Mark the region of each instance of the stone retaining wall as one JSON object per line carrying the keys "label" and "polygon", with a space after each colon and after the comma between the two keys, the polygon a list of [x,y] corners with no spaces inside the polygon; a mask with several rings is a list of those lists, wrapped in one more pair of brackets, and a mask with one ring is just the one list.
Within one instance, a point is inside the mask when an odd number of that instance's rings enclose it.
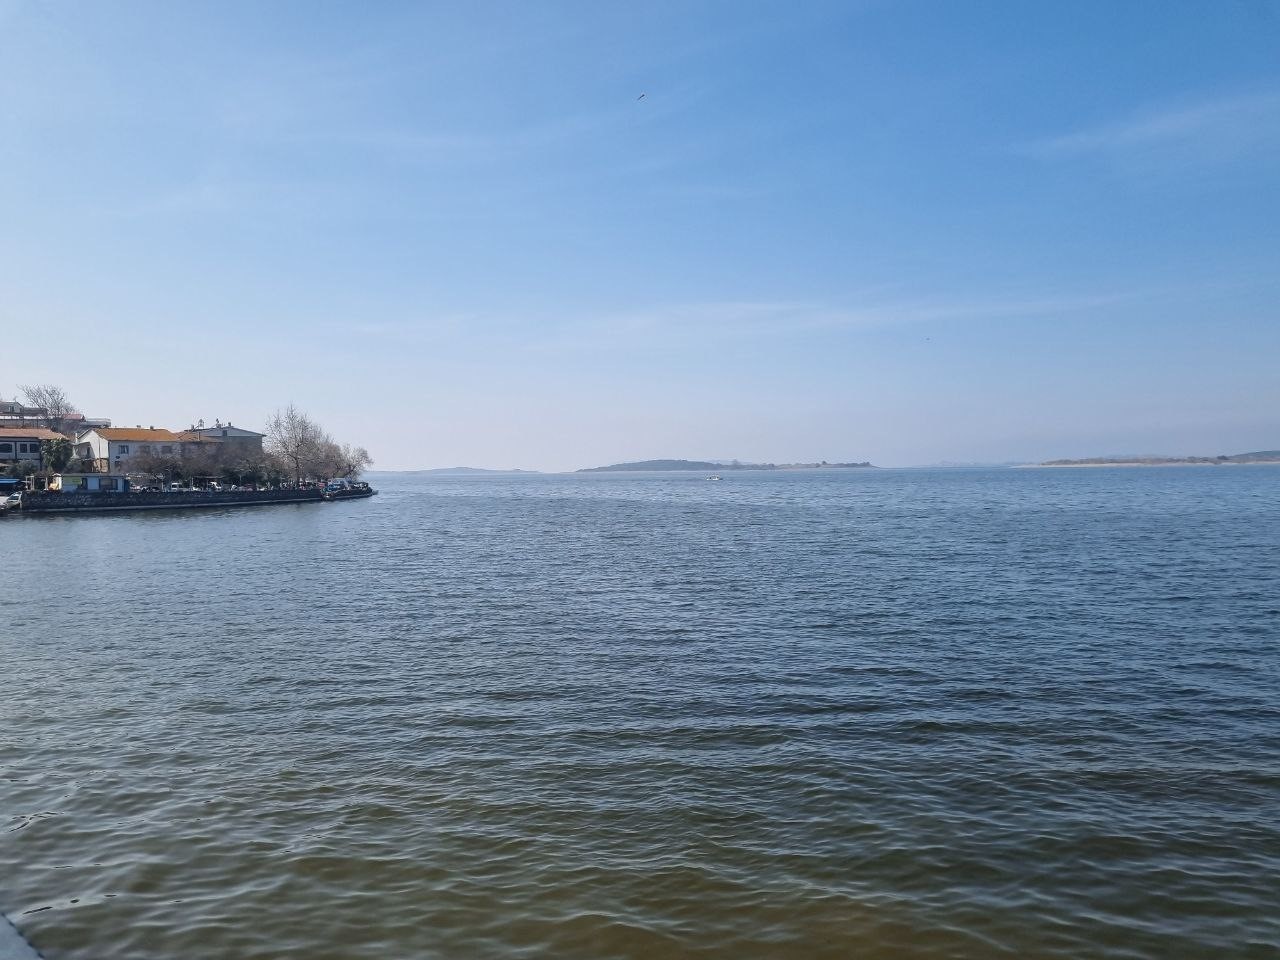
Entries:
{"label": "stone retaining wall", "polygon": [[189,509],[322,501],[322,492],[317,489],[306,490],[151,492],[28,492],[23,494],[21,510],[26,513],[71,512],[153,509]]}

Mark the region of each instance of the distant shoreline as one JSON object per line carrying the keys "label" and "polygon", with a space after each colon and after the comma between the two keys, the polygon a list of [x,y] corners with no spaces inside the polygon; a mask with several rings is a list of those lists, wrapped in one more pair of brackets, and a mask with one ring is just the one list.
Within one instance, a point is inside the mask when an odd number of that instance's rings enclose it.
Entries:
{"label": "distant shoreline", "polygon": [[368,471],[372,473],[410,475],[459,476],[508,475],[518,474],[533,475],[541,475],[543,471],[538,471],[514,468],[510,469],[498,469],[463,467],[450,467],[448,468],[434,468],[395,470]]}
{"label": "distant shoreline", "polygon": [[1271,464],[1280,463],[1280,450],[1255,450],[1235,454],[1214,456],[1192,455],[1129,454],[1110,456],[1098,456],[1078,458],[1058,458],[1024,466],[1049,467],[1088,467],[1111,466],[1138,467],[1165,466],[1205,466]]}
{"label": "distant shoreline", "polygon": [[[601,473],[659,473],[782,472],[795,473],[885,469],[870,463],[827,463],[785,464],[725,463],[686,461],[646,461],[587,468],[546,471],[521,469],[439,468],[396,470],[370,470],[370,474],[411,476],[472,477],[550,476]],[[1280,458],[1240,459],[1250,455],[1238,455],[1232,458],[1142,459],[1115,459],[1089,458],[1077,460],[1058,460],[1035,463],[963,464],[936,464],[900,466],[889,469],[924,470],[967,470],[1122,467],[1128,468],[1245,466],[1280,466]]]}
{"label": "distant shoreline", "polygon": [[674,459],[661,459],[618,463],[596,467],[582,468],[573,472],[580,473],[626,472],[702,472],[717,473],[721,471],[740,471],[819,470],[876,469],[870,461],[858,462],[829,462],[825,461],[806,463],[760,463],[737,461],[722,462],[712,461],[694,461]]}
{"label": "distant shoreline", "polygon": [[1155,462],[1133,461],[1087,461],[1075,462],[1022,464],[1016,466],[1012,469],[1098,468],[1113,467],[1140,468],[1181,467],[1236,467],[1259,466],[1280,466],[1280,461],[1274,460],[1242,461],[1228,461],[1215,462],[1195,461],[1169,461]]}

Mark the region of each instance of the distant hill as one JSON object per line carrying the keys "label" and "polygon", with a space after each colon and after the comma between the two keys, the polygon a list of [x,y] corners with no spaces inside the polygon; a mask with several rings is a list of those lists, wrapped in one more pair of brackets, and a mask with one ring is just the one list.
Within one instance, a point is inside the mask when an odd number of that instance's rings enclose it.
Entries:
{"label": "distant hill", "polygon": [[1210,457],[1201,456],[1130,455],[1076,459],[1061,459],[1041,462],[1040,466],[1142,466],[1187,465],[1241,464],[1256,463],[1280,463],[1280,450],[1272,450]]}
{"label": "distant hill", "polygon": [[577,470],[577,472],[620,472],[677,471],[721,472],[731,470],[779,470],[845,468],[869,468],[874,466],[869,462],[858,462],[832,463],[826,462],[778,464],[764,463],[696,461],[673,459],[660,459],[616,464]]}
{"label": "distant hill", "polygon": [[725,468],[720,465],[712,462],[683,460],[661,459],[622,463],[590,468],[582,468],[576,472],[632,472],[655,471],[713,471]]}
{"label": "distant hill", "polygon": [[402,471],[402,473],[416,475],[475,475],[498,474],[526,474],[539,472],[517,469],[506,470],[468,467],[462,466],[460,467],[438,468],[420,470]]}

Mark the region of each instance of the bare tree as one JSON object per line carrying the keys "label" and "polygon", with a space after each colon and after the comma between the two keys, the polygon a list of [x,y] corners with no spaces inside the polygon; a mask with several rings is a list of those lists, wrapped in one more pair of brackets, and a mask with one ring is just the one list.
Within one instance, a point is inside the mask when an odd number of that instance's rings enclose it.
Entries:
{"label": "bare tree", "polygon": [[313,462],[322,444],[328,439],[318,425],[291,403],[285,410],[276,412],[266,425],[267,450],[285,462],[294,474],[295,482],[300,483],[305,475],[310,473]]}
{"label": "bare tree", "polygon": [[342,444],[340,448],[340,464],[341,468],[335,475],[352,479],[356,479],[373,464],[373,460],[366,449],[359,446],[353,447],[347,444]]}
{"label": "bare tree", "polygon": [[23,385],[21,389],[26,403],[43,411],[41,421],[48,429],[62,433],[67,415],[78,412],[67,396],[66,392],[56,385],[48,384]]}
{"label": "bare tree", "polygon": [[307,462],[306,474],[311,478],[320,479],[327,479],[336,475],[339,465],[340,451],[338,446],[327,433],[322,433],[317,440],[310,452]]}
{"label": "bare tree", "polygon": [[233,453],[222,461],[223,476],[229,482],[238,485],[253,484],[255,486],[268,480],[272,470],[272,458],[263,453],[252,451]]}
{"label": "bare tree", "polygon": [[266,451],[271,457],[284,463],[299,484],[304,478],[322,480],[340,477],[354,478],[373,463],[372,459],[365,448],[338,443],[314,421],[291,404],[282,411],[278,411],[268,422],[266,430]]}
{"label": "bare tree", "polygon": [[181,447],[181,471],[184,477],[192,481],[207,481],[221,476],[224,462],[229,456],[218,443],[211,441],[184,442]]}
{"label": "bare tree", "polygon": [[282,458],[275,454],[268,451],[264,453],[262,468],[264,482],[272,486],[278,487],[282,485],[291,471],[291,465],[285,462]]}
{"label": "bare tree", "polygon": [[179,456],[149,451],[136,454],[129,460],[129,472],[144,474],[154,480],[162,481],[166,483],[175,478],[183,476],[183,461]]}

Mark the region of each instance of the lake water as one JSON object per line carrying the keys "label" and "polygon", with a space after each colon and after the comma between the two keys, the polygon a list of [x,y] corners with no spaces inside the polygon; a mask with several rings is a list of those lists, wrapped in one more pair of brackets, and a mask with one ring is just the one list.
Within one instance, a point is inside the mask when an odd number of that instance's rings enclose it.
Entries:
{"label": "lake water", "polygon": [[1127,958],[1280,957],[1280,468],[729,473],[717,484],[697,475],[595,475],[441,479],[380,475],[374,500],[207,513],[7,518],[0,528],[0,906],[49,960],[307,958]]}

